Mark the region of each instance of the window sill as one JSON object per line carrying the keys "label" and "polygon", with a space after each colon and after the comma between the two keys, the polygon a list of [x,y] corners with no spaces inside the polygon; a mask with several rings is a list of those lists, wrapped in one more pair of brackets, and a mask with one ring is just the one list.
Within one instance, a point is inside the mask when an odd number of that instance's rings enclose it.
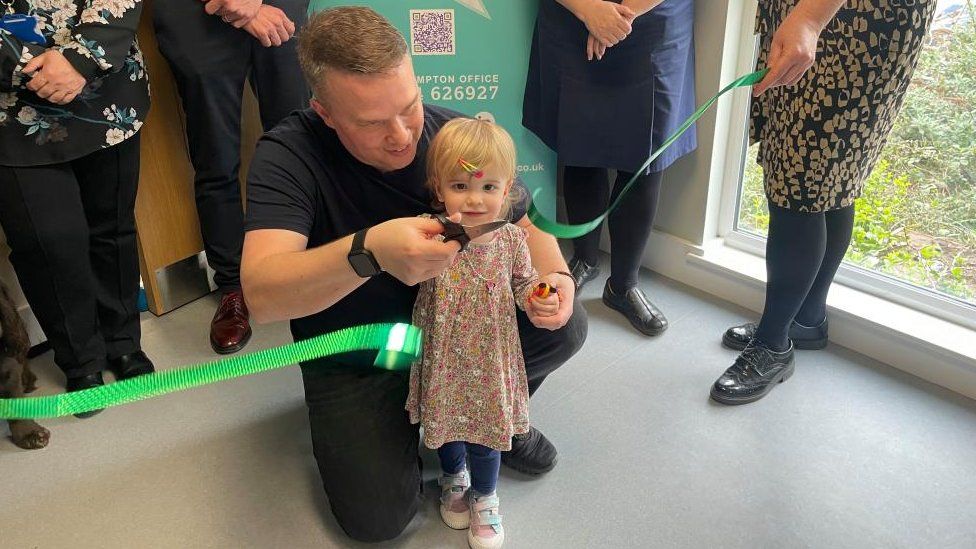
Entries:
{"label": "window sill", "polygon": [[[828,299],[828,308],[831,320],[830,338],[833,342],[969,397],[976,399],[976,330],[950,322],[835,282]],[[753,310],[761,310],[764,298],[765,263],[762,258],[726,245],[723,239],[717,239],[703,247],[685,248],[684,280],[701,289]]]}

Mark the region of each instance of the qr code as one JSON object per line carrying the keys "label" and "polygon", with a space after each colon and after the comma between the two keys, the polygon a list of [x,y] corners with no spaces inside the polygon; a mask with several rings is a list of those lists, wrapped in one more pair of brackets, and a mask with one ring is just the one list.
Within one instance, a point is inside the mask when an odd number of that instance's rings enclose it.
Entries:
{"label": "qr code", "polygon": [[413,55],[454,55],[456,39],[454,9],[428,9],[426,10],[410,10],[410,32]]}

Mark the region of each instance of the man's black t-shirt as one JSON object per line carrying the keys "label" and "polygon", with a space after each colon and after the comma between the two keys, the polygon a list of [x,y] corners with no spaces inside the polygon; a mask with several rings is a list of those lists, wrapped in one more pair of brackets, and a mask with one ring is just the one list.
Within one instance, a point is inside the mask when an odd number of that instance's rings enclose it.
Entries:
{"label": "man's black t-shirt", "polygon": [[[432,197],[425,184],[427,151],[432,138],[443,125],[462,114],[440,107],[424,105],[424,126],[414,161],[404,169],[384,173],[357,160],[342,145],[336,133],[311,109],[294,112],[261,138],[249,169],[247,180],[247,208],[245,230],[284,229],[308,236],[308,248],[317,247],[358,231],[394,218],[411,217],[432,211]],[[291,321],[292,334],[296,341],[346,327],[377,322],[410,322],[417,288],[405,285],[385,272],[374,277],[331,307],[316,314]],[[366,356],[352,355],[330,359],[333,364],[361,365]],[[525,214],[525,203],[513,209],[511,219],[518,220]]]}

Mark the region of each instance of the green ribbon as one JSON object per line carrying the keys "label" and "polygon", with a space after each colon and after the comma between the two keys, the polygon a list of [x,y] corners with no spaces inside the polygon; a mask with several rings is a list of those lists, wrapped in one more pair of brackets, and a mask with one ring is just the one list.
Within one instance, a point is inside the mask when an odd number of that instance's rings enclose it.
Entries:
{"label": "green ribbon", "polygon": [[534,225],[541,230],[560,238],[576,238],[584,235],[599,227],[607,216],[620,204],[624,196],[630,189],[638,178],[650,165],[653,161],[669,147],[715,103],[722,95],[736,88],[751,86],[761,81],[768,71],[767,68],[740,77],[725,87],[702,105],[687,119],[680,126],[658,149],[654,151],[642,166],[635,171],[634,175],[607,210],[595,219],[585,223],[573,225],[559,223],[546,218],[536,207],[535,202],[538,192],[534,193],[533,200],[529,207],[527,215]]}
{"label": "green ribbon", "polygon": [[422,330],[409,324],[373,324],[347,328],[302,341],[248,354],[133,378],[106,385],[80,391],[50,396],[0,399],[0,419],[31,419],[56,417],[87,412],[146,399],[191,388],[274,369],[301,362],[353,351],[379,350],[374,367],[392,370],[406,370],[420,356]]}

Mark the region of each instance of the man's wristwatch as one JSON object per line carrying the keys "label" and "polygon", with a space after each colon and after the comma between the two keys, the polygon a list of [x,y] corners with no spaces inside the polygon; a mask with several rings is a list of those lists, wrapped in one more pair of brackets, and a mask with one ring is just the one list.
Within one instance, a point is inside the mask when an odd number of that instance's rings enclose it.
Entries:
{"label": "man's wristwatch", "polygon": [[363,247],[368,227],[355,233],[352,242],[351,248],[347,257],[349,262],[353,269],[360,277],[367,278],[380,274],[382,270],[372,253]]}

